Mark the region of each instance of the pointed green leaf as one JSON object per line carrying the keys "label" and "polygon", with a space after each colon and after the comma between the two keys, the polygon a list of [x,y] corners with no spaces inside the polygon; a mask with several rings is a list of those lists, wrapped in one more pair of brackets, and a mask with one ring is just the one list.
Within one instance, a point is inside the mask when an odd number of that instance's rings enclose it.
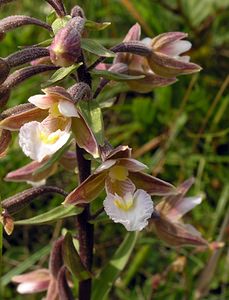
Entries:
{"label": "pointed green leaf", "polygon": [[62,80],[69,75],[77,70],[82,64],[83,63],[77,63],[79,64],[74,64],[68,67],[62,67],[55,72],[46,83],[42,84],[42,88],[47,87],[57,82]]}
{"label": "pointed green leaf", "polygon": [[57,33],[61,28],[65,27],[68,22],[71,18],[71,16],[69,15],[65,15],[67,16],[57,18],[52,24],[52,28],[55,35],[57,34]]}
{"label": "pointed green leaf", "polygon": [[48,16],[47,14],[46,21],[47,23],[51,25],[53,24],[53,23],[56,19],[56,14],[55,10],[52,10],[49,14]]}
{"label": "pointed green leaf", "polygon": [[35,217],[23,220],[17,221],[16,220],[15,225],[35,225],[58,221],[58,220],[73,216],[80,214],[83,210],[83,208],[78,206],[68,205],[70,206],[65,207],[62,205],[59,206],[47,212],[40,215],[35,216]]}
{"label": "pointed green leaf", "polygon": [[15,268],[10,269],[10,271],[3,276],[1,278],[1,284],[2,286],[6,286],[11,280],[13,276],[19,275],[21,274],[31,267],[35,265],[35,263],[46,256],[50,252],[51,246],[50,244],[38,250],[27,258],[27,259],[18,264],[17,265]]}
{"label": "pointed green leaf", "polygon": [[92,296],[92,300],[105,300],[105,299],[109,292],[113,284],[119,275],[126,265],[128,261],[136,242],[137,238],[137,232],[132,232],[127,234],[124,240],[115,253],[110,261],[102,270],[98,278],[95,279],[93,283],[93,287],[94,287]]}
{"label": "pointed green leaf", "polygon": [[112,72],[105,70],[94,70],[90,72],[92,76],[101,77],[105,78],[109,80],[120,81],[125,81],[132,80],[141,79],[145,77],[144,75],[137,76],[133,76],[125,74]]}
{"label": "pointed green leaf", "polygon": [[80,109],[83,114],[83,115],[91,128],[96,138],[97,142],[101,145],[105,144],[104,143],[104,129],[103,118],[102,114],[101,109],[95,99],[92,101],[81,101],[80,104]]}
{"label": "pointed green leaf", "polygon": [[78,253],[73,243],[72,237],[70,233],[67,233],[65,236],[63,244],[64,254],[64,262],[67,267],[72,274],[78,279],[81,281],[81,280],[85,280],[91,278],[92,276],[92,274],[86,270],[86,269],[82,263],[82,262]]}
{"label": "pointed green leaf", "polygon": [[81,47],[85,50],[98,56],[109,57],[114,57],[115,55],[115,53],[107,49],[99,43],[98,42],[91,39],[89,39],[83,38],[85,39],[81,39]]}
{"label": "pointed green leaf", "polygon": [[33,172],[32,176],[38,175],[38,174],[42,173],[48,169],[61,158],[64,153],[68,150],[71,145],[72,140],[72,136],[71,135],[65,145],[62,146],[58,151],[54,153],[50,159],[43,165],[38,169]]}
{"label": "pointed green leaf", "polygon": [[85,25],[86,28],[90,30],[96,30],[98,31],[103,30],[112,24],[110,23],[112,22],[108,22],[98,23],[90,20],[86,20]]}

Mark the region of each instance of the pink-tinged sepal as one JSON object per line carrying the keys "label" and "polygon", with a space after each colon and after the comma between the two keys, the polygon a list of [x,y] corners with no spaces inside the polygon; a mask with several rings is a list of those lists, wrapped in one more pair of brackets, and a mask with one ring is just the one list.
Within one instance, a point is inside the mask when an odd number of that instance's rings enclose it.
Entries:
{"label": "pink-tinged sepal", "polygon": [[176,188],[174,186],[167,182],[147,174],[140,172],[130,172],[129,177],[135,185],[137,189],[138,188],[145,190],[148,194],[153,195],[157,195],[159,196],[176,194],[177,192]]}
{"label": "pink-tinged sepal", "polygon": [[164,198],[156,207],[156,209],[170,220],[174,222],[178,220],[185,214],[194,208],[195,206],[200,204],[202,200],[202,196],[188,197],[184,197],[184,196],[187,192],[193,183],[194,182],[194,178],[190,178],[181,184],[177,189],[177,194],[175,195],[171,195]]}
{"label": "pink-tinged sepal", "polygon": [[94,135],[92,131],[89,126],[80,112],[78,112],[79,116],[80,117],[74,118],[72,118],[72,131],[74,134],[76,141],[76,142],[79,147],[84,149],[89,153],[95,158],[99,157],[99,151],[98,144]]}
{"label": "pink-tinged sepal", "polygon": [[[139,24],[137,23],[131,27],[125,37],[123,41],[123,42],[138,41],[140,40],[141,32],[141,28]],[[114,60],[114,63],[130,63],[134,55],[133,54],[123,53],[118,53]]]}
{"label": "pink-tinged sepal", "polygon": [[171,78],[167,78],[160,76],[157,75],[152,72],[144,72],[140,70],[129,70],[129,75],[136,76],[144,75],[144,78],[143,78],[136,80],[131,80],[127,81],[127,85],[129,86],[131,90],[140,93],[147,93],[151,92],[154,88],[166,86],[170,85],[176,82],[177,80],[175,77]]}
{"label": "pink-tinged sepal", "polygon": [[145,43],[152,48],[152,54],[147,58],[150,67],[155,73],[161,76],[171,78],[175,77],[179,75],[189,74],[198,72],[202,69],[199,65],[189,62],[190,58],[186,55],[182,56],[180,55],[190,50],[192,46],[190,42],[182,39],[186,37],[188,34],[177,32],[169,32],[158,36],[151,40],[146,38]]}
{"label": "pink-tinged sepal", "polygon": [[0,158],[4,157],[6,154],[7,150],[12,138],[10,131],[4,129],[0,129]]}
{"label": "pink-tinged sepal", "polygon": [[47,290],[51,279],[51,277],[50,273],[48,269],[38,269],[38,270],[27,273],[21,275],[15,276],[12,279],[13,282],[19,284],[17,288],[18,293],[23,294],[31,294],[44,291]]}
{"label": "pink-tinged sepal", "polygon": [[164,217],[158,217],[160,218],[153,219],[153,220],[155,231],[159,238],[166,242],[168,244],[172,246],[183,246],[187,245],[192,246],[208,246],[208,242],[204,239],[202,238],[200,233],[195,229],[192,227],[185,225],[181,223],[174,223]]}
{"label": "pink-tinged sepal", "polygon": [[71,204],[75,204],[88,203],[95,199],[101,192],[104,188],[105,184],[106,173],[105,172],[101,172],[101,173],[91,175],[67,196],[63,204],[66,205]]}
{"label": "pink-tinged sepal", "polygon": [[132,149],[127,146],[122,146],[123,145],[116,147],[116,148],[109,151],[104,159],[104,160],[113,159],[125,158],[129,158],[131,157],[131,153]]}
{"label": "pink-tinged sepal", "polygon": [[6,129],[12,131],[16,131],[20,129],[24,124],[33,121],[41,121],[47,117],[48,116],[48,112],[37,107],[31,104],[23,104],[7,110],[2,113],[1,116],[3,118],[0,122],[0,128]]}
{"label": "pink-tinged sepal", "polygon": [[68,151],[60,158],[59,162],[61,166],[62,165],[66,170],[71,171],[75,171],[75,170],[77,166],[76,153],[73,151]]}
{"label": "pink-tinged sepal", "polygon": [[37,169],[38,170],[47,163],[47,159],[42,162],[33,161],[30,163],[22,167],[7,174],[5,178],[4,179],[5,181],[20,182],[26,181],[27,182],[34,183],[38,183],[42,181],[52,175],[57,171],[57,163],[53,164],[49,167],[47,168],[43,171],[36,174]]}

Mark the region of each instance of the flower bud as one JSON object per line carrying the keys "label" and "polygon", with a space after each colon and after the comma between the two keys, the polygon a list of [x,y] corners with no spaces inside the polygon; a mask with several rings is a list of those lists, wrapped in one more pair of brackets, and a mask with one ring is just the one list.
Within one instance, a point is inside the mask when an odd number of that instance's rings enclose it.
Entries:
{"label": "flower bud", "polygon": [[76,103],[81,100],[90,100],[92,97],[92,93],[91,89],[88,84],[87,84],[83,82],[79,82],[72,86],[68,89],[68,92],[72,97],[75,103]]}
{"label": "flower bud", "polygon": [[4,107],[5,105],[8,101],[10,96],[10,89],[9,89],[4,86],[0,86],[0,107]]}
{"label": "flower bud", "polygon": [[49,260],[49,270],[53,277],[57,278],[58,273],[61,268],[63,264],[62,247],[64,237],[61,237],[57,240],[56,240],[52,247],[52,249]]}
{"label": "flower bud", "polygon": [[74,298],[71,290],[68,284],[67,280],[66,271],[67,273],[67,268],[64,266],[62,266],[62,267],[58,273],[58,277],[57,280],[59,295],[60,299],[65,300],[74,300]]}
{"label": "flower bud", "polygon": [[6,61],[0,58],[0,84],[1,84],[5,81],[8,76],[10,71],[10,67]]}
{"label": "flower bud", "polygon": [[80,6],[77,5],[73,7],[71,11],[71,15],[74,19],[74,17],[78,17],[78,16],[85,19],[85,14],[83,10]]}
{"label": "flower bud", "polygon": [[58,66],[65,67],[67,67],[75,63],[81,54],[80,38],[80,34],[82,29],[82,20],[84,23],[84,21],[81,17],[76,17],[69,21],[65,27],[59,30],[54,39],[49,49],[50,51],[50,58],[53,63],[54,64]]}

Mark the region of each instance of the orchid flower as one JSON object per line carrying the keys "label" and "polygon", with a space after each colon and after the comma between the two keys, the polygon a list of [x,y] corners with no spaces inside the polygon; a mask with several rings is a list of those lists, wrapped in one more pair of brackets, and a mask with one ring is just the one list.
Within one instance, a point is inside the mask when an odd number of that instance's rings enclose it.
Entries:
{"label": "orchid flower", "polygon": [[131,149],[127,146],[120,146],[113,150],[107,155],[104,158],[104,162],[96,169],[94,173],[90,176],[66,197],[64,204],[66,205],[71,204],[87,203],[95,199],[105,187],[107,193],[107,197],[104,201],[104,208],[109,217],[115,222],[122,223],[128,231],[140,231],[148,224],[148,220],[151,216],[154,210],[154,207],[150,195],[166,195],[176,193],[176,189],[170,184],[147,174],[140,172],[147,167],[140,162],[131,158]]}
{"label": "orchid flower", "polygon": [[168,183],[145,173],[141,172],[147,166],[136,160],[131,158],[131,149],[127,146],[120,146],[113,150],[105,157],[104,161],[94,172],[91,176],[90,176],[68,195],[63,204],[71,204],[88,203],[95,199],[105,187],[107,194],[117,195],[122,197],[129,193],[133,194],[136,189],[141,189],[152,195],[168,195],[176,193],[175,187]]}
{"label": "orchid flower", "polygon": [[184,196],[193,183],[195,179],[191,178],[187,180],[177,188],[177,195],[171,195],[164,198],[155,208],[155,209],[159,214],[152,218],[151,220],[154,225],[155,230],[158,236],[163,240],[169,244],[175,246],[190,245],[203,246],[207,246],[208,242],[202,238],[200,233],[190,224],[183,224],[180,219],[188,212],[193,209],[196,205],[200,204],[202,200],[202,196],[186,197]]}
{"label": "orchid flower", "polygon": [[[114,61],[114,65],[120,63],[128,65],[128,74],[134,76],[144,75],[144,78],[135,80],[131,80],[127,82],[127,83],[131,90],[136,91],[142,93],[146,93],[152,91],[153,88],[158,87],[164,86],[172,84],[176,82],[176,78],[165,78],[153,72],[148,63],[147,59],[144,57],[139,55],[127,53],[118,53]],[[123,42],[140,41],[141,29],[140,25],[137,23],[133,26],[132,26],[123,41]]]}
{"label": "orchid flower", "polygon": [[161,34],[152,39],[147,38],[142,41],[148,46],[152,48],[152,52],[150,57],[148,60],[151,69],[157,74],[164,77],[172,78],[179,75],[189,74],[199,72],[202,68],[198,65],[190,62],[190,57],[186,55],[180,55],[190,50],[192,45],[189,41],[183,39],[187,37],[187,33],[177,32],[171,32],[167,33]]}

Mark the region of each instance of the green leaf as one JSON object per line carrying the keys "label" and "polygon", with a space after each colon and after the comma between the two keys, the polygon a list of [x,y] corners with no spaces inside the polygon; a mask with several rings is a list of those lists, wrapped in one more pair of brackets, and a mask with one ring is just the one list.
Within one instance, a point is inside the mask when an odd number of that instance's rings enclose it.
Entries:
{"label": "green leaf", "polygon": [[89,39],[83,38],[85,39],[81,39],[81,47],[85,50],[98,56],[109,57],[114,57],[115,55],[115,53],[107,49],[95,40]]}
{"label": "green leaf", "polygon": [[72,66],[66,67],[62,67],[55,72],[46,83],[42,84],[42,88],[47,87],[53,84],[62,80],[69,75],[78,69],[82,64],[82,62],[79,62],[81,63],[70,65]]}
{"label": "green leaf", "polygon": [[97,141],[100,145],[103,145],[104,143],[104,130],[103,117],[100,106],[99,105],[96,100],[92,100],[94,101],[81,101],[79,105],[82,112],[95,136]]}
{"label": "green leaf", "polygon": [[108,294],[113,284],[119,275],[126,265],[128,261],[136,242],[137,238],[137,232],[132,232],[127,234],[124,240],[117,250],[114,255],[110,261],[102,270],[98,278],[95,279],[93,283],[93,289],[92,300],[104,300]]}
{"label": "green leaf", "polygon": [[66,16],[59,18],[56,19],[52,24],[52,28],[55,35],[57,34],[57,33],[61,28],[65,27],[68,22],[71,18],[71,16],[70,15],[66,15]]}
{"label": "green leaf", "polygon": [[103,30],[112,24],[110,23],[112,22],[108,22],[98,23],[90,20],[86,20],[85,25],[86,28],[90,30],[96,30],[98,31]]}
{"label": "green leaf", "polygon": [[70,205],[66,207],[65,207],[62,205],[61,205],[57,207],[48,211],[49,212],[44,213],[28,219],[16,221],[15,224],[16,225],[31,225],[46,224],[46,223],[58,221],[58,220],[73,216],[80,214],[83,210],[83,208],[81,207]]}
{"label": "green leaf", "polygon": [[46,17],[46,22],[51,25],[53,24],[53,23],[56,19],[56,14],[55,10],[52,10],[50,14]]}
{"label": "green leaf", "polygon": [[129,75],[125,74],[118,73],[112,72],[105,70],[94,70],[90,72],[92,76],[101,77],[111,80],[117,81],[121,81],[136,80],[141,79],[145,77],[144,75],[134,76]]}
{"label": "green leaf", "polygon": [[88,279],[92,277],[92,274],[86,270],[86,269],[82,263],[82,262],[78,253],[73,243],[72,237],[70,233],[66,233],[63,244],[64,262],[67,267],[72,274],[79,280],[84,280]]}
{"label": "green leaf", "polygon": [[34,176],[38,174],[42,173],[48,169],[61,158],[63,154],[67,151],[71,144],[72,140],[72,136],[70,136],[68,140],[58,151],[54,153],[50,159],[43,165],[38,169],[33,172],[32,176]]}
{"label": "green leaf", "polygon": [[1,284],[2,286],[6,286],[11,280],[12,277],[21,274],[31,267],[35,265],[34,264],[49,253],[51,248],[51,245],[47,245],[34,253],[25,260],[18,264],[18,266],[12,269],[1,278]]}

